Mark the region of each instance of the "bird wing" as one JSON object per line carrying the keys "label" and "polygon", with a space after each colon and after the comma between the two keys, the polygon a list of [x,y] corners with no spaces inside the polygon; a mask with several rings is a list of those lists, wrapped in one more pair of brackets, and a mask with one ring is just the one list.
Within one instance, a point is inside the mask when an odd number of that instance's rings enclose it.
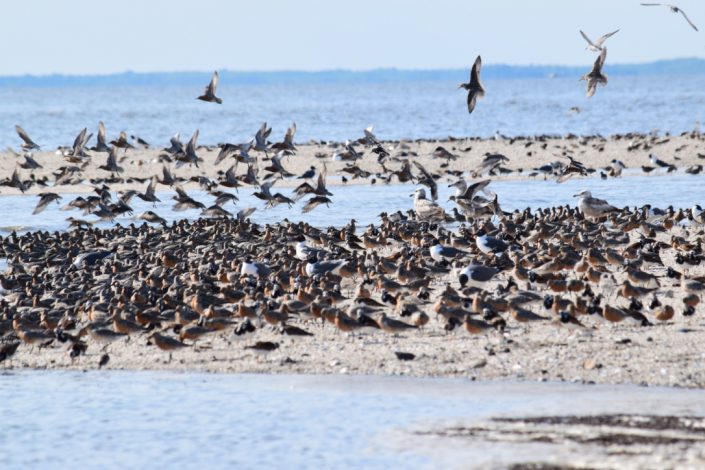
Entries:
{"label": "bird wing", "polygon": [[601,73],[601,70],[604,64],[606,57],[607,50],[606,47],[603,47],[600,54],[597,59],[596,59],[591,73],[597,74]]}
{"label": "bird wing", "polygon": [[106,130],[103,122],[99,120],[98,131],[97,140],[99,144],[101,143],[105,144],[106,140]]}
{"label": "bird wing", "polygon": [[601,46],[604,42],[607,39],[618,32],[619,32],[619,29],[612,32],[606,34],[597,39],[596,43],[594,44],[598,47],[602,47]]}
{"label": "bird wing", "polygon": [[658,3],[641,3],[641,6],[660,6],[664,4]]}
{"label": "bird wing", "polygon": [[212,76],[211,80],[207,86],[206,85],[205,93],[206,95],[215,96],[216,87],[217,87],[219,79],[219,75],[217,71],[215,71]]}
{"label": "bird wing", "polygon": [[484,190],[491,182],[490,178],[486,180],[480,181],[469,186],[466,190],[462,197],[464,199],[472,200],[478,192]]}
{"label": "bird wing", "polygon": [[678,8],[678,10],[686,20],[689,24],[695,31],[699,31],[698,29],[688,17],[684,11],[680,8]]}
{"label": "bird wing", "polygon": [[470,86],[480,86],[480,72],[482,63],[481,62],[481,56],[478,55],[472,67],[470,75]]}
{"label": "bird wing", "polygon": [[476,91],[472,90],[468,92],[467,102],[468,108],[468,113],[472,113],[476,104],[477,100],[478,93]]}
{"label": "bird wing", "polygon": [[414,165],[419,169],[426,179],[422,184],[426,184],[431,190],[432,200],[437,200],[438,194],[438,190],[437,185],[434,179],[430,173],[418,162],[414,161]]}
{"label": "bird wing", "polygon": [[598,47],[599,49],[599,45],[597,45],[591,41],[585,33],[581,30],[579,31],[582,36],[587,42],[589,44],[595,47]]}
{"label": "bird wing", "polygon": [[36,145],[28,135],[24,129],[18,125],[15,126],[16,131],[21,139],[26,143],[29,145]]}

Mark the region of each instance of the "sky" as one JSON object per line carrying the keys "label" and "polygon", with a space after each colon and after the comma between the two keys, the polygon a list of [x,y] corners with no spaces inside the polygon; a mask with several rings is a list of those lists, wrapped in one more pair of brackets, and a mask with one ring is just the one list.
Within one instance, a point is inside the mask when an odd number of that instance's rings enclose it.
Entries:
{"label": "sky", "polygon": [[638,63],[671,58],[694,57],[705,58],[705,0],[682,0],[678,3],[702,32],[694,32],[681,16],[663,7],[642,7],[637,0],[494,0],[490,1],[448,0],[363,0],[347,1],[325,0],[197,0],[4,0],[0,75],[103,74],[129,72],[234,70],[238,71],[367,69],[384,68],[421,69],[469,67],[476,55],[482,54],[484,64],[585,65],[595,59],[584,49],[585,43],[578,31],[582,28],[592,39],[620,27],[621,31],[607,41],[609,63]]}

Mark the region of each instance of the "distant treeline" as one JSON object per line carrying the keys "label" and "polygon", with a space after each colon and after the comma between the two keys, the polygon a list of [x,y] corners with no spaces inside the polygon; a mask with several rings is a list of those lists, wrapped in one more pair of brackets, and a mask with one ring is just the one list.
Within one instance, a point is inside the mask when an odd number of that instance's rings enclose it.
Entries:
{"label": "distant treeline", "polygon": [[[469,69],[405,70],[396,69],[377,69],[366,71],[335,70],[310,72],[296,71],[241,72],[226,70],[220,70],[220,84],[254,85],[364,83],[376,83],[410,81],[461,81],[465,79]],[[207,72],[164,72],[144,73],[128,72],[104,75],[32,75],[0,77],[0,87],[127,86],[155,86],[206,85],[212,72]],[[682,75],[705,74],[705,59],[672,59],[640,64],[605,64],[605,72],[612,76],[627,75]],[[505,79],[567,77],[580,77],[590,68],[590,64],[581,67],[567,66],[533,65],[525,66],[503,65],[486,65],[481,72],[484,79]]]}

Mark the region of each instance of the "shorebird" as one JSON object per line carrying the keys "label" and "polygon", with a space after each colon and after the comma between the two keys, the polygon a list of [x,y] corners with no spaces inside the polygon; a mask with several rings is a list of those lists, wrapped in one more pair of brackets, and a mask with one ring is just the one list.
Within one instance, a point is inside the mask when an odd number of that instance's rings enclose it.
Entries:
{"label": "shorebird", "polygon": [[171,362],[172,358],[172,351],[183,348],[184,347],[188,347],[188,345],[172,337],[160,334],[159,332],[153,332],[148,338],[152,340],[157,347],[163,351],[169,351],[169,358],[168,362]]}
{"label": "shorebird", "polygon": [[462,83],[458,85],[458,89],[462,88],[468,91],[467,104],[469,113],[472,113],[475,107],[477,99],[484,97],[485,91],[480,81],[481,61],[481,56],[478,55],[472,67],[470,74],[470,81],[466,83]]}
{"label": "shorebird", "polygon": [[15,125],[15,129],[17,133],[24,143],[20,147],[26,150],[39,150],[40,146],[33,141],[22,127],[18,125]]}
{"label": "shorebird", "polygon": [[204,94],[198,97],[196,99],[208,102],[213,102],[221,104],[223,100],[215,95],[219,79],[219,72],[215,70],[209,83],[205,88]]}
{"label": "shorebird", "polygon": [[58,205],[58,200],[63,199],[58,194],[51,192],[39,193],[40,199],[35,208],[32,214],[35,215],[43,211],[51,202],[56,201]]}
{"label": "shorebird", "polygon": [[642,6],[664,6],[670,9],[674,13],[681,13],[684,18],[688,23],[695,31],[699,31],[695,24],[691,21],[683,10],[677,6],[671,4],[653,3],[641,3]]}
{"label": "shorebird", "polygon": [[598,84],[605,86],[608,82],[607,75],[602,73],[602,68],[606,59],[607,48],[603,47],[598,57],[595,61],[592,70],[588,73],[582,76],[580,80],[585,80],[587,83],[587,87],[586,96],[589,98],[594,95]]}
{"label": "shorebird", "polygon": [[424,220],[428,219],[431,220],[439,220],[441,221],[445,219],[445,213],[442,207],[441,207],[436,203],[427,199],[425,191],[423,188],[419,188],[410,196],[414,198],[414,209],[418,218]]}
{"label": "shorebird", "polygon": [[592,197],[591,191],[585,190],[574,195],[574,197],[579,197],[578,207],[585,217],[598,218],[612,212],[618,211],[618,209],[608,203],[607,201]]}
{"label": "shorebird", "polygon": [[98,128],[98,132],[96,138],[96,145],[89,150],[99,152],[111,152],[111,147],[107,144],[106,131],[103,121],[99,121]]}
{"label": "shorebird", "polygon": [[585,40],[586,40],[588,44],[585,49],[596,52],[598,51],[602,51],[603,47],[602,46],[606,39],[619,32],[619,29],[616,30],[606,34],[600,37],[595,41],[591,41],[587,35],[580,29],[580,33]]}

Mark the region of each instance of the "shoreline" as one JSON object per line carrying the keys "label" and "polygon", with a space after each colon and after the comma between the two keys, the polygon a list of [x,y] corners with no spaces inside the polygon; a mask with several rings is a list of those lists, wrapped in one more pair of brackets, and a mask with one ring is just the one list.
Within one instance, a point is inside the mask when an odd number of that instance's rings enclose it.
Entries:
{"label": "shoreline", "polygon": [[[403,168],[405,162],[418,162],[442,181],[455,181],[461,173],[465,178],[480,166],[485,155],[499,153],[510,159],[503,163],[501,172],[493,176],[484,172],[476,178],[492,177],[501,180],[508,179],[531,180],[545,175],[532,169],[557,162],[568,165],[567,154],[584,164],[594,177],[607,176],[612,160],[621,160],[626,167],[621,175],[644,174],[642,166],[656,168],[649,174],[656,176],[666,172],[665,168],[655,167],[648,159],[652,152],[661,160],[676,167],[678,172],[705,164],[705,137],[692,133],[677,136],[659,137],[647,135],[621,136],[617,138],[587,137],[566,138],[488,139],[475,139],[406,141],[380,144],[391,154],[381,166],[371,146],[356,145],[356,149],[363,157],[353,164],[364,172],[370,172],[368,177],[353,179],[352,175],[341,171],[354,162],[332,160],[333,153],[346,151],[341,144],[298,144],[296,155],[282,158],[283,167],[295,175],[301,175],[312,166],[321,171],[325,168],[330,186],[336,185],[344,175],[350,184],[369,184],[373,178],[377,184],[385,184],[385,180],[399,181],[393,173]],[[86,193],[92,191],[90,184],[101,185],[107,181],[113,190],[133,189],[143,191],[152,175],[161,177],[162,166],[170,167],[177,178],[185,178],[185,189],[198,188],[198,183],[187,181],[191,178],[205,177],[217,182],[229,167],[236,163],[234,158],[228,157],[218,165],[213,165],[219,149],[215,147],[199,147],[195,153],[203,160],[198,167],[186,165],[178,169],[159,156],[165,153],[160,149],[138,149],[119,152],[118,164],[124,168],[121,179],[139,178],[133,182],[109,182],[110,173],[97,168],[105,163],[106,153],[88,152],[93,156],[79,175],[84,184],[54,186],[55,175],[61,167],[73,165],[53,151],[44,151],[34,154],[34,159],[44,167],[32,171],[18,168],[23,159],[2,151],[0,162],[0,180],[9,181],[13,171],[18,170],[20,179],[29,182],[31,174],[37,180],[46,180],[47,186],[32,185],[25,194],[37,194],[43,192],[72,193]],[[261,179],[267,172],[263,169],[271,163],[263,159],[264,153],[252,151],[250,156],[258,158],[254,165]],[[294,178],[279,179],[274,187],[293,187],[305,180]],[[458,158],[452,160],[432,156],[439,146]],[[0,196],[22,194],[21,190],[6,186],[0,187]],[[241,162],[236,169],[236,176],[243,176],[248,166]],[[167,186],[157,184],[157,190],[172,190]],[[419,174],[416,166],[411,164],[412,174]],[[239,190],[246,190],[253,187],[245,185]],[[318,159],[317,154],[326,156]]]}

